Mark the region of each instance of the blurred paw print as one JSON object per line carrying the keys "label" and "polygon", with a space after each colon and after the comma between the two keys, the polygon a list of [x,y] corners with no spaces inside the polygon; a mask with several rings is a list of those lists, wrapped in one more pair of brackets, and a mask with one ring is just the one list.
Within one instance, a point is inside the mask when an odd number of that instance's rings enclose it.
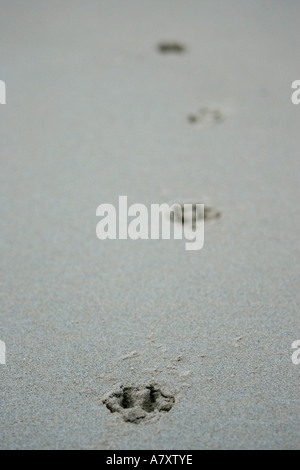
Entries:
{"label": "blurred paw print", "polygon": [[225,117],[222,112],[218,109],[213,109],[206,107],[202,107],[204,108],[201,108],[195,113],[188,115],[187,119],[190,124],[198,124],[202,126],[200,127],[210,128],[222,123],[225,119]]}

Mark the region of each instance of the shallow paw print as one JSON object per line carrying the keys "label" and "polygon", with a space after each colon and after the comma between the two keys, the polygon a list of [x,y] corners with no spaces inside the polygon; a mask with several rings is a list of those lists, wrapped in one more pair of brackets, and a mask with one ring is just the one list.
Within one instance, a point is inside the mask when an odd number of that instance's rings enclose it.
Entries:
{"label": "shallow paw print", "polygon": [[174,222],[181,223],[182,225],[186,224],[191,223],[194,230],[196,227],[196,221],[205,219],[205,221],[210,220],[217,219],[221,217],[221,212],[211,207],[204,206],[204,212],[196,205],[201,203],[178,203],[174,205],[174,212],[171,212],[171,220]]}
{"label": "shallow paw print", "polygon": [[160,414],[170,411],[175,402],[175,397],[169,392],[161,390],[156,384],[150,384],[143,386],[138,386],[130,385],[126,386],[120,385],[119,388],[113,391],[104,397],[102,401],[103,403],[111,413],[119,413],[125,422],[128,422],[138,424],[143,421],[149,421],[155,417],[159,417]]}
{"label": "shallow paw print", "polygon": [[162,42],[158,44],[157,48],[158,52],[159,52],[163,54],[181,54],[185,52],[186,50],[186,46],[178,42],[172,41],[165,41],[167,42]]}
{"label": "shallow paw print", "polygon": [[215,109],[204,107],[200,109],[195,113],[188,115],[187,119],[190,124],[197,124],[205,128],[210,128],[222,123],[225,119],[225,117],[223,113],[218,109]]}

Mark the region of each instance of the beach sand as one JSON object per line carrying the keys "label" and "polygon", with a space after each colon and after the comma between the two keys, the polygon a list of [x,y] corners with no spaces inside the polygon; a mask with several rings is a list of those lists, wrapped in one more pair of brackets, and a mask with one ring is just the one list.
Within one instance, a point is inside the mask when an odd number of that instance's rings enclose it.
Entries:
{"label": "beach sand", "polygon": [[[6,365],[0,365],[0,449],[299,449],[299,366],[292,364],[292,342],[300,338],[299,309],[299,155],[300,106],[291,104],[291,82],[299,78],[299,1],[268,1],[124,0],[120,2],[65,0],[38,1],[0,0],[0,77],[7,85],[7,104],[0,107],[1,285],[0,338],[6,345]],[[203,202],[222,215],[205,223],[205,245],[201,251],[185,251],[183,240],[98,240],[96,236],[96,208],[103,203],[117,204],[119,195],[127,195],[130,203]],[[116,392],[139,407],[149,391],[157,394],[156,406],[129,416],[125,408],[112,413],[103,401],[116,408]]]}

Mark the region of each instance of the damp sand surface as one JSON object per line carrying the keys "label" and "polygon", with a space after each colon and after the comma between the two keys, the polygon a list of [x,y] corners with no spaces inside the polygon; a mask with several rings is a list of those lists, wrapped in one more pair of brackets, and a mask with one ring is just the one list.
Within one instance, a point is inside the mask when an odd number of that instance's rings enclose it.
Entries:
{"label": "damp sand surface", "polygon": [[[233,1],[124,0],[121,5],[105,1],[47,0],[1,2],[0,31],[0,78],[7,84],[7,105],[0,107],[1,284],[0,339],[6,343],[7,366],[0,365],[0,447],[4,449],[230,449],[294,449],[299,447],[299,367],[291,364],[292,342],[299,338],[299,290],[297,286],[299,250],[299,159],[300,108],[291,103],[291,82],[299,78],[299,2]],[[212,209],[205,219],[205,245],[201,251],[188,252],[180,240],[101,241],[96,238],[96,207],[103,203],[117,204],[119,195],[128,195],[128,203],[201,202]]]}

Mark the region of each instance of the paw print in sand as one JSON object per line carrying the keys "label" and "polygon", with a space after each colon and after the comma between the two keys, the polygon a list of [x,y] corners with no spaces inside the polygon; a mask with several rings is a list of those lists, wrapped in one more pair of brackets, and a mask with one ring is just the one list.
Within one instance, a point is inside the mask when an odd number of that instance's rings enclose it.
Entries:
{"label": "paw print in sand", "polygon": [[128,422],[138,424],[143,421],[148,421],[155,417],[157,417],[162,413],[169,412],[175,403],[175,398],[170,392],[162,390],[155,384],[150,383],[150,384],[144,386],[122,385],[105,396],[102,401],[104,405],[108,408],[111,413],[119,413],[125,422]]}

